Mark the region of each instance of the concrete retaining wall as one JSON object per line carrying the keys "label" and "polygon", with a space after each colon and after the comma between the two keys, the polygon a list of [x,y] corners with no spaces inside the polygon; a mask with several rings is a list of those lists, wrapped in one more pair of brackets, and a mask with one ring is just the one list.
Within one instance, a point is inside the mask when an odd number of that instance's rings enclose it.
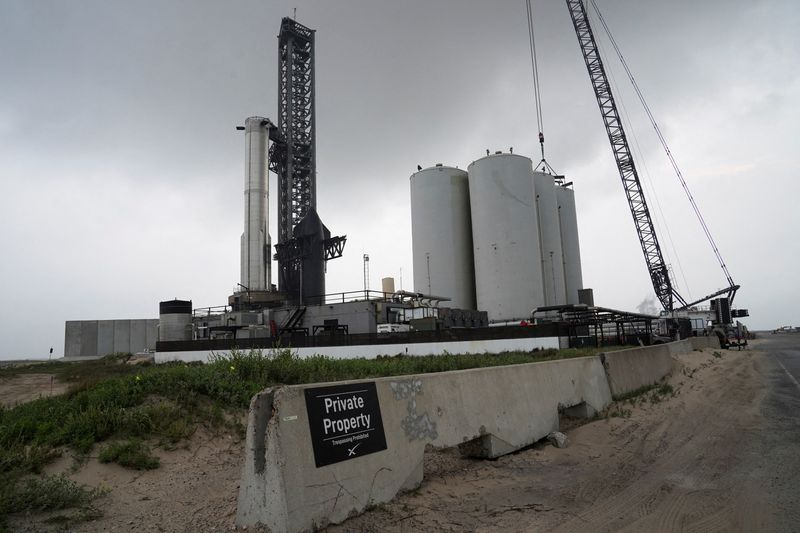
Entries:
{"label": "concrete retaining wall", "polygon": [[715,334],[710,336],[705,336],[691,337],[690,339],[691,345],[693,349],[706,349],[704,348],[720,349],[720,344],[719,339]]}
{"label": "concrete retaining wall", "polygon": [[[491,458],[514,451],[539,440],[558,427],[558,409],[576,405],[587,417],[609,405],[612,397],[599,356],[582,358],[432,374],[267,389],[254,397],[249,411],[246,457],[240,489],[237,517],[238,525],[266,524],[273,532],[310,530],[341,521],[373,504],[390,501],[400,491],[415,488],[422,482],[423,453],[427,445],[444,448],[459,445],[463,453]],[[365,453],[378,439],[375,411],[360,431],[343,435],[346,443],[324,438],[311,405],[327,397],[339,401],[340,393],[321,394],[331,385],[353,389],[340,397],[344,399],[372,391],[376,400],[362,409],[378,408],[386,449]],[[337,447],[343,458],[322,467],[314,448],[323,445]],[[366,420],[356,408],[344,414],[354,425]]]}
{"label": "concrete retaining wall", "polygon": [[672,356],[669,344],[661,344],[659,345],[609,352],[602,355],[603,362],[612,395],[616,398],[645,386],[655,384],[672,370]]}
{"label": "concrete retaining wall", "polygon": [[601,355],[612,395],[616,398],[646,386],[652,385],[658,382],[671,372],[673,364],[673,356],[693,351],[693,342],[690,338],[669,343],[628,349],[605,353]]}
{"label": "concrete retaining wall", "polygon": [[157,335],[158,319],[135,319],[131,320],[103,320],[67,321],[65,325],[65,358],[83,359],[103,356],[117,352],[126,352],[135,353],[145,349],[154,350]]}
{"label": "concrete retaining wall", "polygon": [[[536,338],[502,339],[475,341],[366,345],[294,348],[292,352],[303,358],[319,354],[337,359],[358,358],[374,358],[380,355],[396,355],[400,354],[420,356],[425,355],[441,355],[446,352],[451,354],[470,353],[499,353],[507,351],[531,351],[538,349],[560,348],[560,340],[557,336]],[[191,362],[196,361],[208,362],[213,354],[224,355],[229,355],[231,351],[206,351],[160,352],[155,353],[155,363],[161,363],[175,361]]]}
{"label": "concrete retaining wall", "polygon": [[671,342],[665,345],[669,348],[669,352],[671,356],[675,356],[693,351],[693,347],[691,341],[688,339],[683,339],[683,340]]}

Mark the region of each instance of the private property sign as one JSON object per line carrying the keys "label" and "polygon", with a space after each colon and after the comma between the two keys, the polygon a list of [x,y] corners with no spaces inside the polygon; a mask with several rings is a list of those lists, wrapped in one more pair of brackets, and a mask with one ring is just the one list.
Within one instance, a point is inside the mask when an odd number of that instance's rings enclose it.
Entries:
{"label": "private property sign", "polygon": [[320,467],[377,452],[387,448],[375,382],[312,388],[304,389],[310,430],[316,466]]}

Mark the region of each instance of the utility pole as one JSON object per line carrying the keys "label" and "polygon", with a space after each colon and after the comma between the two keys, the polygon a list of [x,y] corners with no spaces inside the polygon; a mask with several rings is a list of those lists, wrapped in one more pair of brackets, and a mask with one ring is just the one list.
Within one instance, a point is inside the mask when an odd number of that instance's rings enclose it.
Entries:
{"label": "utility pole", "polygon": [[365,300],[369,299],[368,293],[369,291],[369,254],[363,254],[363,266],[364,282],[364,286]]}

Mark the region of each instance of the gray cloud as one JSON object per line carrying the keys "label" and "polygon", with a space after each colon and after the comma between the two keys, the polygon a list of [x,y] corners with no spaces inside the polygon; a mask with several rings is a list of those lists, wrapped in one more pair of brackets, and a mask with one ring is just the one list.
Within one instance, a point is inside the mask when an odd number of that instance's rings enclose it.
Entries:
{"label": "gray cloud", "polygon": [[[361,288],[361,253],[370,253],[373,287],[382,276],[403,274],[405,289],[412,279],[408,177],[418,164],[446,163],[464,167],[490,149],[509,147],[538,159],[524,2],[432,1],[159,2],[6,0],[0,6],[0,186],[2,310],[0,314],[1,358],[45,355],[51,345],[62,352],[64,320],[155,317],[159,299],[192,298],[197,306],[222,304],[238,279],[238,241],[242,223],[243,141],[233,128],[253,113],[273,117],[277,107],[276,40],[280,18],[298,7],[298,20],[317,30],[318,182],[320,214],[333,232],[349,235],[346,256],[329,264],[328,287],[332,292]],[[599,3],[665,132],[734,276],[743,286],[737,304],[752,309],[751,327],[769,328],[791,322],[799,290],[793,282],[798,256],[796,155],[800,51],[796,35],[800,11],[791,1],[640,2],[603,0]],[[564,3],[535,1],[535,11],[549,162],[576,183],[585,279],[601,305],[633,310],[652,292],[621,187]],[[724,280],[619,68],[609,60],[657,196],[692,295],[698,296],[724,285]]]}

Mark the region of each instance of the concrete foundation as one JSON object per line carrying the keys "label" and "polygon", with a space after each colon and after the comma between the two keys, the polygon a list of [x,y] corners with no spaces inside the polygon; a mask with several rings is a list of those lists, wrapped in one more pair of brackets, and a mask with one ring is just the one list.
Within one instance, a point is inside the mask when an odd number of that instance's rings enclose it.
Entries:
{"label": "concrete foundation", "polygon": [[532,444],[558,428],[559,409],[583,405],[585,414],[592,414],[610,404],[611,395],[599,356],[573,359],[433,374],[364,380],[336,384],[375,387],[385,439],[385,450],[319,467],[315,465],[315,453],[307,408],[307,389],[317,389],[334,384],[319,384],[268,389],[254,397],[249,412],[245,462],[238,503],[237,522],[240,526],[266,525],[272,532],[317,530],[331,523],[338,523],[374,504],[390,501],[400,491],[413,489],[422,482],[423,452],[427,446],[443,448],[459,446],[464,453],[486,457],[496,457]]}

